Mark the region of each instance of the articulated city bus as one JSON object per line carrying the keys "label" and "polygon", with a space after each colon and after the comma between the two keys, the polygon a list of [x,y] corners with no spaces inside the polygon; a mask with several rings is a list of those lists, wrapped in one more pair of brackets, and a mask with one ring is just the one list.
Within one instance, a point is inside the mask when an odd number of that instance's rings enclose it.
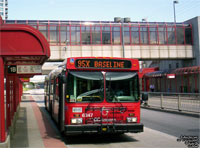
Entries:
{"label": "articulated city bus", "polygon": [[143,125],[140,121],[140,105],[139,82],[138,76],[139,66],[138,60],[121,58],[105,58],[83,57],[74,57],[72,58],[67,58],[63,65],[51,72],[45,79],[45,106],[54,120],[55,120],[59,127],[60,131],[68,135],[72,134],[87,133],[124,133],[129,132],[134,133],[143,132]]}

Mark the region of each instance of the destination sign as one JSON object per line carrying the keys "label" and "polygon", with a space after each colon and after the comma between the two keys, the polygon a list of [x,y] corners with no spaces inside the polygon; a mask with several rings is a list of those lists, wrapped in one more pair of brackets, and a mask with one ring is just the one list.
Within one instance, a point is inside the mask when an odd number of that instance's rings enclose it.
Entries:
{"label": "destination sign", "polygon": [[41,65],[10,65],[12,66],[8,66],[8,73],[11,74],[35,74],[42,73],[42,69]]}
{"label": "destination sign", "polygon": [[77,68],[96,68],[100,69],[98,68],[105,69],[130,69],[132,66],[131,61],[127,60],[123,60],[109,59],[77,59],[75,62],[76,69]]}

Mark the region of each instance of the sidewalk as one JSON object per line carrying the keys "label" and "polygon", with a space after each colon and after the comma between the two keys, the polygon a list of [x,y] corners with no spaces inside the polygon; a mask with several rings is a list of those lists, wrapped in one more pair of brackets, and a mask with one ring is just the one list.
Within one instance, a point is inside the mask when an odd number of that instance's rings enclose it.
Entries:
{"label": "sidewalk", "polygon": [[33,96],[23,96],[22,101],[20,104],[20,108],[18,120],[17,119],[15,133],[12,139],[11,140],[11,147],[15,148],[18,147],[22,148],[23,147],[35,148],[60,147],[58,148],[63,147],[62,148],[66,147],[59,134],[51,125],[49,120],[45,114],[38,106],[32,97]]}

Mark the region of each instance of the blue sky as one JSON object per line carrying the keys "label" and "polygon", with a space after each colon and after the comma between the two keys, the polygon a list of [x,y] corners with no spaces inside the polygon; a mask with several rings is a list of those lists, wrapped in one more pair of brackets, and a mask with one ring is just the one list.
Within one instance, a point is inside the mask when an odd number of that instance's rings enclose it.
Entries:
{"label": "blue sky", "polygon": [[[71,20],[94,21],[113,21],[113,17],[130,17],[132,21],[141,21],[144,17],[150,22],[174,22],[173,11],[173,0],[8,0],[8,19],[11,20]],[[200,15],[200,0],[179,0],[179,2],[176,6],[176,16],[177,22],[182,22],[189,19]]]}

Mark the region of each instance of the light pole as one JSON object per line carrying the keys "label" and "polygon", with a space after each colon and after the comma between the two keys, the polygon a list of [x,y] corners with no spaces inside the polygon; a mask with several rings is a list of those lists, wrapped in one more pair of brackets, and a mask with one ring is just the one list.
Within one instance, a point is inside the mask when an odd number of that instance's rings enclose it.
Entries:
{"label": "light pole", "polygon": [[123,58],[125,58],[125,54],[124,41],[124,23],[128,23],[131,22],[130,18],[126,17],[127,18],[115,17],[114,20],[114,22],[121,23],[122,33],[121,32],[122,36],[121,39],[122,37],[122,54]]}
{"label": "light pole", "polygon": [[174,0],[173,2],[174,14],[174,23],[176,23],[176,15],[175,8],[175,4],[178,4],[178,0]]}

